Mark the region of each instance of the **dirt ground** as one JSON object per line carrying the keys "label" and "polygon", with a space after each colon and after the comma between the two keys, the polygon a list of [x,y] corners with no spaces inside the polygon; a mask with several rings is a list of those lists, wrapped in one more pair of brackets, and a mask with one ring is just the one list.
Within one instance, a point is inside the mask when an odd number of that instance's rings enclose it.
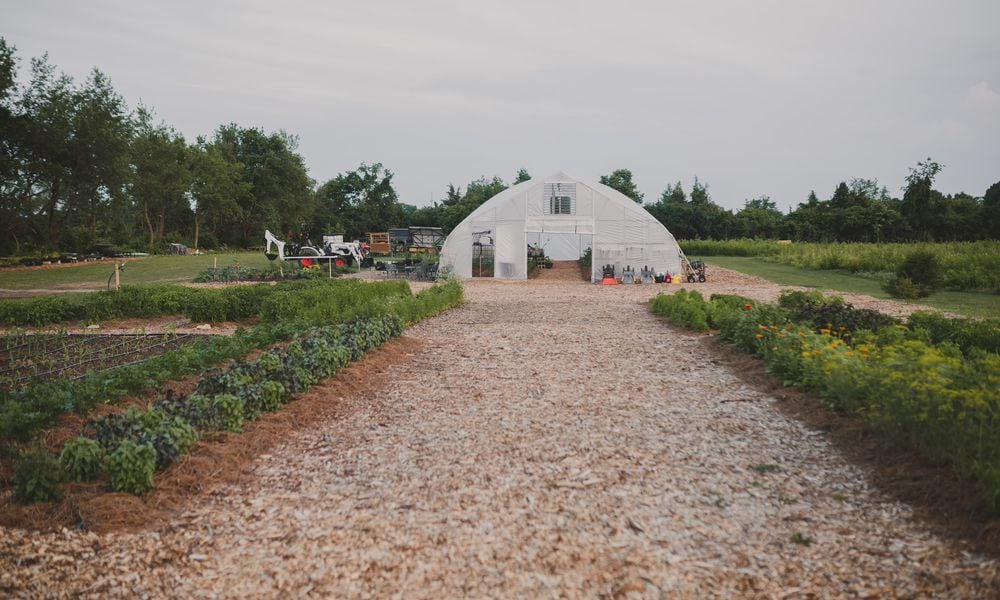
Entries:
{"label": "dirt ground", "polygon": [[[0,593],[16,597],[485,597],[997,597],[1000,565],[955,541],[938,536],[909,507],[880,494],[869,473],[847,459],[824,434],[781,411],[775,393],[742,376],[705,337],[672,328],[650,313],[646,300],[666,286],[597,286],[563,277],[541,278],[527,282],[469,281],[465,287],[469,303],[409,329],[413,355],[380,370],[377,384],[328,393],[340,407],[252,461],[243,479],[204,492],[157,527],[130,533],[0,531]],[[709,283],[689,287],[773,299],[779,288],[760,280],[714,270]],[[848,297],[855,304],[901,313],[909,310],[869,299]]]}

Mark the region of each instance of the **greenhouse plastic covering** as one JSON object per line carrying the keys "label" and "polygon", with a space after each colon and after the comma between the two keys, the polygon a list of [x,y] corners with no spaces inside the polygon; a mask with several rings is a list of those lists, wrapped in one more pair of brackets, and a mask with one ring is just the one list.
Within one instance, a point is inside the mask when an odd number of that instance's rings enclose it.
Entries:
{"label": "greenhouse plastic covering", "polygon": [[581,181],[559,172],[546,178],[529,180],[513,186],[489,199],[451,231],[441,250],[441,268],[463,278],[472,278],[472,259],[474,246],[493,246],[494,262],[493,277],[500,279],[527,279],[527,247],[538,244],[552,260],[576,260],[589,247],[593,248],[592,281],[600,279],[603,265],[614,264],[618,274],[628,265],[637,271],[647,266],[658,272],[677,274],[681,268],[681,252],[672,234],[640,205],[621,193],[605,185]]}

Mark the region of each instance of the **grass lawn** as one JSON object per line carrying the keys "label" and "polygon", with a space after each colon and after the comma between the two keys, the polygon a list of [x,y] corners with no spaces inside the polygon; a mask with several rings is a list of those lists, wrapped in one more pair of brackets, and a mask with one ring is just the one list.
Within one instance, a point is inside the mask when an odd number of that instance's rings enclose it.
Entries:
{"label": "grass lawn", "polygon": [[[240,252],[236,253],[207,254],[198,256],[155,256],[139,259],[129,260],[121,274],[122,285],[189,282],[202,271],[217,264],[221,268],[238,261],[242,266],[261,268],[271,263],[261,252]],[[108,278],[113,272],[113,262],[107,261],[99,263],[82,263],[78,265],[58,266],[16,270],[0,269],[0,289],[21,290],[50,289],[55,290],[78,289],[106,289]]]}
{"label": "grass lawn", "polygon": [[[809,287],[841,292],[865,294],[878,298],[891,298],[888,294],[882,290],[880,282],[841,270],[810,270],[749,257],[716,257],[705,258],[706,263],[760,277],[782,285]],[[1000,317],[1000,296],[986,293],[943,291],[915,303],[965,315],[979,317]]]}

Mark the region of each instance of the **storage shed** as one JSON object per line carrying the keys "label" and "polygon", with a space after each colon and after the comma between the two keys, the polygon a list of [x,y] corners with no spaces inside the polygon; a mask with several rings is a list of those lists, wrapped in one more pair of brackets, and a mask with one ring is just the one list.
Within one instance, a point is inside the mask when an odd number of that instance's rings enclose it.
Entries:
{"label": "storage shed", "polygon": [[441,249],[441,270],[447,269],[462,278],[491,277],[499,279],[527,279],[527,248],[538,244],[552,260],[574,260],[580,258],[587,248],[593,248],[591,281],[600,280],[603,264],[613,264],[619,274],[626,265],[638,271],[647,266],[657,272],[679,273],[681,266],[681,251],[672,234],[638,203],[614,189],[598,183],[586,182],[560,172],[545,178],[529,180],[513,186],[489,199],[455,227]]}

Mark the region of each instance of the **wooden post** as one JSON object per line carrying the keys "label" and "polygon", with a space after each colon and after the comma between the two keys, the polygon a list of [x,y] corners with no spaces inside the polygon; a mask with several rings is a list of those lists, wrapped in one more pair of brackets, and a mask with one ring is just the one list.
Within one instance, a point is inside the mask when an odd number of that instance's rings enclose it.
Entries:
{"label": "wooden post", "polygon": [[333,260],[331,259],[332,260],[328,260],[328,268],[329,278],[332,279],[332,274]]}
{"label": "wooden post", "polygon": [[120,263],[115,262],[115,272],[114,274],[115,278],[115,289],[118,290],[120,289]]}

